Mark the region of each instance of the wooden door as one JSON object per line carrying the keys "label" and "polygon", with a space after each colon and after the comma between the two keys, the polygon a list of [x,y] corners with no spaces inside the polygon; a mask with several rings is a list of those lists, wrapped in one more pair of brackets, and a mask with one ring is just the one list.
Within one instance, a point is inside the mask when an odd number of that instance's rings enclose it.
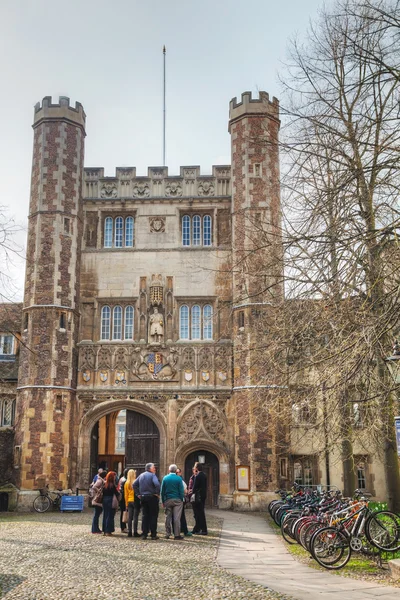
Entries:
{"label": "wooden door", "polygon": [[90,454],[91,458],[90,471],[91,469],[90,478],[90,483],[92,481],[100,466],[98,462],[98,448],[99,426],[99,421],[94,426],[91,433],[91,445]]}
{"label": "wooden door", "polygon": [[146,463],[153,462],[159,470],[160,452],[160,437],[158,429],[154,422],[149,417],[133,411],[127,410],[126,415],[125,457],[125,467],[135,469],[138,475],[144,471]]}

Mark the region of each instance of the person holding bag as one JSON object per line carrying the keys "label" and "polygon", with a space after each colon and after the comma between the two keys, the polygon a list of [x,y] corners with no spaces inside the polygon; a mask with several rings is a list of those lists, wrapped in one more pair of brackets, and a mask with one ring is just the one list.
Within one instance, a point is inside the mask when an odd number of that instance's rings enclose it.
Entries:
{"label": "person holding bag", "polygon": [[136,498],[134,493],[133,486],[136,479],[136,472],[134,469],[130,469],[127,474],[127,479],[124,486],[124,494],[125,502],[127,513],[128,537],[132,537],[132,524],[133,522],[134,537],[140,537],[138,533],[138,523],[140,508],[140,500]]}
{"label": "person holding bag", "polygon": [[103,510],[103,489],[105,481],[103,478],[103,473],[99,473],[96,482],[91,485],[90,492],[92,506],[94,509],[94,513],[92,523],[92,534],[101,534],[102,532],[99,527],[99,519],[101,514]]}
{"label": "person holding bag", "polygon": [[118,507],[120,498],[116,483],[116,472],[111,471],[107,474],[103,490],[103,535],[110,536],[115,530],[114,519],[116,511]]}

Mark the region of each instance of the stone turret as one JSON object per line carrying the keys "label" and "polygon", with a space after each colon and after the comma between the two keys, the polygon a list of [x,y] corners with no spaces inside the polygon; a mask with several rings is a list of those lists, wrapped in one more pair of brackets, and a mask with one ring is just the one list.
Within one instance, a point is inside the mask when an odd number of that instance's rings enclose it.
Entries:
{"label": "stone turret", "polygon": [[59,103],[53,104],[49,96],[34,108],[34,142],[27,250],[27,259],[23,313],[22,338],[17,407],[16,443],[19,447],[20,463],[20,485],[22,489],[32,489],[44,482],[56,487],[66,487],[70,484],[71,460],[75,452],[71,442],[71,425],[74,415],[77,365],[76,360],[76,345],[78,338],[79,312],[78,313],[82,227],[82,186],[85,128],[85,114],[81,103],[71,106],[68,98],[60,97]]}
{"label": "stone turret", "polygon": [[260,92],[259,98],[253,98],[250,92],[244,92],[240,103],[235,97],[230,103],[229,130],[231,137],[232,163],[232,208],[233,312],[234,372],[233,397],[235,404],[236,465],[250,466],[249,493],[235,493],[234,505],[253,508],[263,507],[266,498],[265,494],[276,481],[276,462],[274,439],[274,426],[265,415],[260,419],[260,408],[268,406],[269,395],[279,389],[273,372],[268,369],[266,354],[269,342],[268,329],[276,306],[282,298],[283,290],[278,138],[279,132],[279,104],[276,98],[270,101],[267,92]]}

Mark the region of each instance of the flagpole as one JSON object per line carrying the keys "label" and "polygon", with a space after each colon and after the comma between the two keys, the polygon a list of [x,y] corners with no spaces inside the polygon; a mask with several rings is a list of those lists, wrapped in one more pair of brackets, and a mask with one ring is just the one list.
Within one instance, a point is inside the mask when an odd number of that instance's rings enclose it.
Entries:
{"label": "flagpole", "polygon": [[166,154],[166,48],[164,44],[163,49],[163,166],[165,166]]}

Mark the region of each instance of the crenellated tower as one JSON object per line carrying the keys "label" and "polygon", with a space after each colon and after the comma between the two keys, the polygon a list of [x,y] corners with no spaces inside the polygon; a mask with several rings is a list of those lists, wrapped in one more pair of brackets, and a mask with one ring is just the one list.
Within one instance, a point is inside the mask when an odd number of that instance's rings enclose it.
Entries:
{"label": "crenellated tower", "polygon": [[232,170],[232,206],[233,322],[234,372],[233,397],[235,409],[235,463],[250,468],[249,492],[243,493],[235,492],[234,505],[255,508],[263,505],[265,492],[272,488],[277,481],[275,447],[276,425],[271,420],[268,406],[275,401],[277,392],[281,387],[268,358],[269,337],[277,308],[283,297],[281,222],[278,137],[280,124],[278,99],[274,98],[271,102],[267,93],[261,92],[259,98],[253,98],[250,92],[244,92],[240,103],[235,98],[230,102],[229,129],[231,136]]}
{"label": "crenellated tower", "polygon": [[85,114],[80,102],[71,107],[68,97],[60,97],[59,103],[52,104],[51,97],[46,97],[34,109],[34,139],[27,249],[27,260],[23,311],[22,338],[17,407],[16,440],[19,456],[21,489],[34,489],[43,481],[54,487],[68,487],[70,483],[71,462],[74,452],[71,437],[76,402],[77,350],[79,319],[78,305],[79,301],[80,259],[82,232],[82,183],[84,156]]}

